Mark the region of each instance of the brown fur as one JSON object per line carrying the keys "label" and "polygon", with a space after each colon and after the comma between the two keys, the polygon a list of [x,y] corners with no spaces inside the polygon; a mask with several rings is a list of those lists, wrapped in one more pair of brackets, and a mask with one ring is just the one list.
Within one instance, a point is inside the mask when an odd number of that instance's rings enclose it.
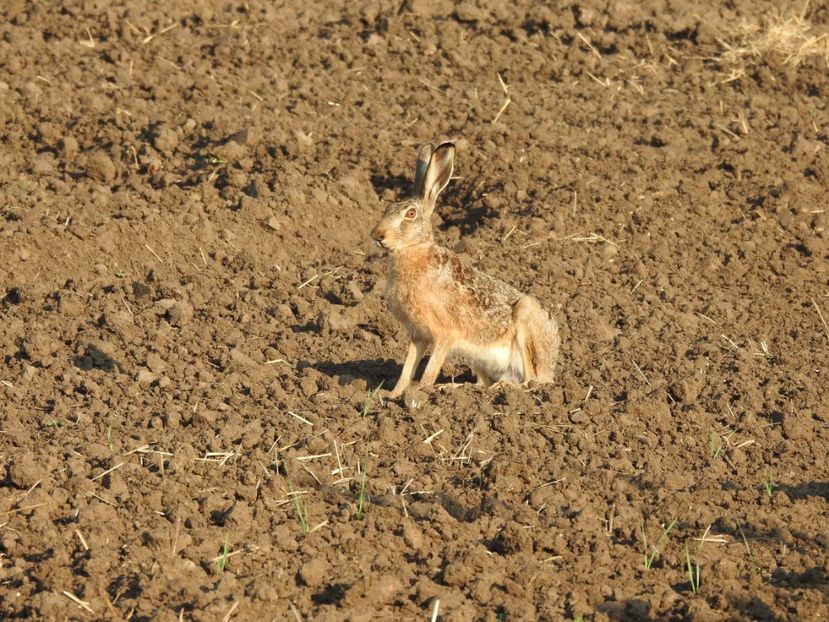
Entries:
{"label": "brown fur", "polygon": [[411,338],[408,354],[400,378],[391,393],[393,397],[401,394],[410,383],[417,365],[429,346],[433,352],[421,379],[423,385],[433,385],[446,356],[459,356],[470,364],[480,383],[486,386],[502,381],[523,383],[552,381],[559,345],[557,324],[538,301],[505,283],[463,263],[457,255],[434,243],[429,219],[439,194],[449,181],[453,167],[454,145],[445,142],[432,153],[430,145],[421,149],[414,185],[418,196],[389,206],[371,234],[376,242],[389,250],[391,259],[386,291],[386,297],[392,313],[405,327]]}

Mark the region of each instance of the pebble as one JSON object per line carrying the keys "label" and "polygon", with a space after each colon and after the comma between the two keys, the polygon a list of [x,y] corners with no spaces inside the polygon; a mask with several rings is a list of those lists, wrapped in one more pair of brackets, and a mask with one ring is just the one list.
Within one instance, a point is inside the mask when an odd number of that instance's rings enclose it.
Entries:
{"label": "pebble", "polygon": [[570,413],[569,418],[572,423],[577,424],[585,423],[588,419],[587,413],[583,409],[579,409],[574,412]]}
{"label": "pebble", "polygon": [[147,368],[153,372],[158,374],[164,371],[166,364],[159,354],[153,352],[147,355],[146,360],[146,364]]}
{"label": "pebble", "polygon": [[276,231],[280,230],[282,226],[279,220],[275,216],[271,216],[267,221],[267,226],[272,230]]}
{"label": "pebble", "polygon": [[150,384],[156,380],[157,376],[147,368],[140,368],[136,375],[135,379],[138,383],[143,384]]}

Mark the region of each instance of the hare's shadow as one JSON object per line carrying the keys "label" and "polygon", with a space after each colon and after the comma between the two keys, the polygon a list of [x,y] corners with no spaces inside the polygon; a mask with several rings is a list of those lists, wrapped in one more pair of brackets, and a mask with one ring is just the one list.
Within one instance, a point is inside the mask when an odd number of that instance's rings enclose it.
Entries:
{"label": "hare's shadow", "polygon": [[324,361],[311,365],[314,369],[332,378],[339,378],[340,384],[347,384],[355,379],[363,379],[369,387],[376,387],[382,383],[385,388],[391,386],[396,379],[395,374],[400,374],[400,365],[392,359],[381,359],[364,359],[344,362]]}
{"label": "hare's shadow", "polygon": [[822,497],[826,500],[829,500],[829,481],[825,482],[815,481],[811,481],[793,485],[781,484],[780,489],[784,491],[790,497],[794,499],[804,499],[810,497]]}
{"label": "hare's shadow", "polygon": [[435,211],[439,213],[442,221],[438,228],[444,231],[452,227],[458,227],[463,235],[470,234],[483,225],[485,221],[497,215],[495,211],[489,207],[483,199],[484,193],[474,197],[475,188],[471,182],[462,182],[455,185],[450,185],[442,194]]}
{"label": "hare's shadow", "polygon": [[387,190],[391,189],[399,192],[402,199],[404,194],[411,191],[413,181],[402,175],[388,175],[372,174],[371,181],[376,194],[380,197]]}
{"label": "hare's shadow", "polygon": [[[385,389],[391,389],[397,381],[402,371],[402,362],[392,359],[364,359],[344,362],[323,361],[310,366],[316,370],[330,377],[339,379],[340,384],[347,384],[353,380],[358,379],[364,380],[370,388],[375,388],[381,385]],[[452,382],[474,383],[475,379],[470,370],[460,367],[457,374],[453,375],[443,371],[438,375],[437,384]],[[428,355],[418,364],[414,379],[419,380],[428,362]]]}
{"label": "hare's shadow", "polygon": [[[486,220],[496,216],[496,212],[487,206],[483,198],[485,194],[478,194],[477,198],[471,196],[475,191],[475,187],[470,180],[449,185],[443,192],[435,210],[441,220],[438,229],[444,231],[452,227],[458,227],[463,235],[469,234],[481,227]],[[413,181],[402,175],[385,175],[373,174],[371,178],[371,182],[377,195],[381,196],[388,189],[397,191],[399,200],[403,198],[411,191]],[[497,186],[490,189],[490,191],[499,191],[501,187]]]}

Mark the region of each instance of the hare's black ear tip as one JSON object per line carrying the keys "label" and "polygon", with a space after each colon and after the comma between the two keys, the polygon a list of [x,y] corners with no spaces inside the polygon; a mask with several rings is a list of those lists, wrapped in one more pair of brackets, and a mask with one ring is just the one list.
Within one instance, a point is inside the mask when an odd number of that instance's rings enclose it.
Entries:
{"label": "hare's black ear tip", "polygon": [[456,151],[455,142],[448,141],[440,144],[436,150],[436,153],[439,152],[447,157],[450,157],[454,158],[455,152]]}

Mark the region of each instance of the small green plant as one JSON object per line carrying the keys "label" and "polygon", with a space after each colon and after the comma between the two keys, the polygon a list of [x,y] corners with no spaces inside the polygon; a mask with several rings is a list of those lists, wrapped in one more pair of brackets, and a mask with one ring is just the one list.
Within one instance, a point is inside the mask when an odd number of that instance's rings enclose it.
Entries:
{"label": "small green plant", "polygon": [[740,536],[743,540],[743,544],[745,545],[749,560],[751,560],[751,572],[756,574],[761,570],[757,567],[757,563],[754,559],[754,553],[751,552],[751,548],[748,544],[748,538],[743,530],[743,526],[737,523],[737,528],[740,532]]}
{"label": "small green plant", "polygon": [[712,431],[709,440],[709,459],[712,464],[717,458],[722,456],[726,461],[730,463],[726,451],[731,445],[731,439],[736,432],[737,431],[731,431],[726,434],[722,434]]}
{"label": "small green plant", "polygon": [[111,452],[114,452],[114,445],[112,433],[112,427],[110,423],[107,428],[107,445]]}
{"label": "small green plant", "polygon": [[670,532],[678,522],[678,517],[672,519],[670,523],[665,527],[663,527],[663,531],[655,545],[649,547],[647,533],[644,522],[642,524],[641,531],[643,543],[644,570],[650,570],[655,560],[660,553],[661,547],[664,541],[668,536]]}
{"label": "small green plant", "polygon": [[[696,560],[692,560],[689,549],[688,542],[685,543],[686,565],[687,573],[689,578],[691,589],[693,594],[697,594],[700,587],[700,563]],[[698,556],[702,545],[702,541],[696,555]]]}
{"label": "small green plant", "polygon": [[228,162],[229,161],[213,156],[212,156],[208,158],[208,162],[213,165],[220,164],[227,164]]}
{"label": "small green plant", "polygon": [[773,478],[773,474],[769,471],[767,471],[764,478],[763,483],[764,488],[768,497],[772,497],[774,490],[776,486],[775,482]]}
{"label": "small green plant", "polygon": [[709,456],[711,463],[719,456],[722,451],[723,446],[723,442],[721,438],[717,433],[712,431],[710,435],[709,442]]}
{"label": "small green plant", "polygon": [[127,273],[122,269],[117,269],[115,272],[115,276],[120,279],[125,278]]}
{"label": "small green plant", "polygon": [[365,462],[358,463],[358,470],[360,474],[360,486],[358,496],[358,501],[356,513],[356,518],[361,520],[365,515],[366,508],[368,504],[368,495],[366,490],[367,472],[367,468]]}
{"label": "small green plant", "polygon": [[222,552],[220,556],[215,560],[217,571],[221,573],[225,570],[231,551],[231,547],[229,541],[229,537],[226,533],[224,541]]}
{"label": "small green plant", "polygon": [[737,527],[741,535],[742,540],[747,551],[749,558],[751,562],[752,569],[752,573],[756,574],[759,570],[754,557],[746,536],[740,523],[738,521]]}
{"label": "small green plant", "polygon": [[374,401],[383,385],[383,381],[381,381],[379,385],[375,389],[367,391],[367,396],[360,414],[361,417],[366,417],[369,413]]}
{"label": "small green plant", "polygon": [[298,492],[294,491],[290,478],[288,481],[289,493],[293,498],[293,502],[296,514],[301,530],[304,534],[308,534],[310,530],[307,505],[301,500],[301,496]]}
{"label": "small green plant", "polygon": [[46,418],[46,426],[55,429],[62,427],[63,423],[57,419],[47,415]]}

